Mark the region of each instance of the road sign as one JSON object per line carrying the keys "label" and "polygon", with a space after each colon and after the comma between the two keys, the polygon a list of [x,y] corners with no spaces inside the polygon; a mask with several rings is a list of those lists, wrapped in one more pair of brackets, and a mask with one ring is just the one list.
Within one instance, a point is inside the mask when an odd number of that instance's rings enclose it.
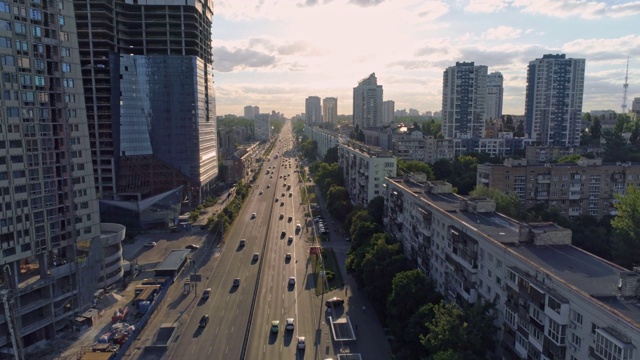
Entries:
{"label": "road sign", "polygon": [[191,274],[190,277],[191,282],[201,282],[201,274]]}

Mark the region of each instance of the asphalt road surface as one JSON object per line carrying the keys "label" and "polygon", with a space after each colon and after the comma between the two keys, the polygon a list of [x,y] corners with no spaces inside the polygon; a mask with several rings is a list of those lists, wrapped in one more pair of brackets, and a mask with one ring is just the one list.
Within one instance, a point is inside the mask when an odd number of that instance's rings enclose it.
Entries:
{"label": "asphalt road surface", "polygon": [[[292,147],[291,124],[287,121],[280,135],[280,139],[270,156],[271,160],[264,163],[262,170],[238,217],[225,235],[224,248],[217,262],[212,261],[202,266],[198,272],[204,277],[196,292],[184,295],[197,303],[190,314],[185,314],[189,318],[179,331],[179,339],[168,349],[166,359],[324,359],[334,355],[337,349],[333,346],[325,321],[322,297],[316,297],[307,254],[310,244],[305,242],[304,228],[296,233],[296,223],[304,224],[305,209],[301,204],[298,176],[294,171],[298,160],[286,153]],[[303,352],[297,350],[298,336],[306,337],[306,348]],[[294,318],[294,331],[288,331],[284,329],[286,318]],[[271,323],[274,319],[281,323],[278,333],[271,333]],[[202,315],[208,315],[210,320],[206,327],[198,327]],[[202,299],[201,295],[204,288],[212,288],[210,299]],[[240,286],[232,286],[235,278],[240,278]],[[295,277],[295,285],[289,285],[289,277]],[[240,239],[247,239],[244,247],[239,246]],[[253,260],[253,253],[259,253],[258,261]],[[286,259],[286,253],[291,253],[291,260]],[[278,159],[274,159],[274,154],[279,154]],[[292,186],[288,191],[286,184]]]}

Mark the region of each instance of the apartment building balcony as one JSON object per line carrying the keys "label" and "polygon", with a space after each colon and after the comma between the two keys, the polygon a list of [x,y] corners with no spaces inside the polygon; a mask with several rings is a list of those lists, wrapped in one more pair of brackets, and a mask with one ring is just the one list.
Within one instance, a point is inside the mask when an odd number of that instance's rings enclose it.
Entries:
{"label": "apartment building balcony", "polygon": [[452,252],[447,252],[445,255],[446,261],[452,264],[458,264],[468,271],[469,273],[477,276],[478,271],[477,266],[477,264],[472,264]]}
{"label": "apartment building balcony", "polygon": [[573,208],[569,208],[567,214],[568,212],[568,216],[580,216],[582,213],[582,209],[579,207],[571,207]]}
{"label": "apartment building balcony", "polygon": [[582,192],[580,191],[570,191],[568,195],[568,199],[571,200],[577,200],[581,198],[582,194]]}

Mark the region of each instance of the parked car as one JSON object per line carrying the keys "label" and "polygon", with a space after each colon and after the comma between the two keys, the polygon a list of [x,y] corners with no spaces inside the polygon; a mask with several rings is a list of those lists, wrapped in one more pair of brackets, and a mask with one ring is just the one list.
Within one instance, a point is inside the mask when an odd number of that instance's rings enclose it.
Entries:
{"label": "parked car", "polygon": [[344,300],[340,298],[336,297],[334,297],[327,300],[326,300],[325,304],[327,307],[336,306],[341,306],[344,304]]}
{"label": "parked car", "polygon": [[195,244],[188,244],[186,247],[187,249],[191,249],[196,250],[200,248],[200,246]]}
{"label": "parked car", "polygon": [[157,243],[153,241],[148,241],[150,242],[145,243],[145,247],[153,247],[157,245]]}

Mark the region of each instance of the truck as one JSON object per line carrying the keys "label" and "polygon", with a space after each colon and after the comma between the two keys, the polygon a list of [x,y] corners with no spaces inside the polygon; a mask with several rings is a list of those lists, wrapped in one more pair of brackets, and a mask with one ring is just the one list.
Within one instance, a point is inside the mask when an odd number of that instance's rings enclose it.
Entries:
{"label": "truck", "polygon": [[184,283],[183,295],[184,293],[185,295],[189,293],[191,289],[191,281],[189,280],[185,280]]}

